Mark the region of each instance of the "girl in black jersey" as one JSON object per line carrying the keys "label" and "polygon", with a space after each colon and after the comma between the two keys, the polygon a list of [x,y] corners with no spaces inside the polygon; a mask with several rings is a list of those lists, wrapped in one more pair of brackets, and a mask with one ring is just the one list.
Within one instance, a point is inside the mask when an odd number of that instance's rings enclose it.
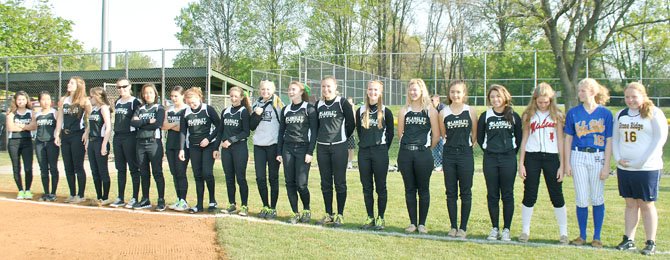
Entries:
{"label": "girl in black jersey", "polygon": [[[367,218],[364,224],[361,228],[366,229],[374,229],[379,230],[384,229],[385,224],[384,215],[386,209],[387,199],[387,192],[386,183],[389,160],[388,152],[394,135],[394,127],[393,116],[391,110],[383,105],[383,85],[381,81],[370,81],[368,84],[367,93],[365,100],[365,105],[357,109],[356,114],[356,128],[359,139],[358,164],[358,168],[360,173],[360,178],[363,188],[364,200],[367,213]],[[374,198],[373,191],[376,186],[378,197],[378,217],[374,219]]]}
{"label": "girl in black jersey", "polygon": [[[9,134],[8,139],[8,150],[12,164],[15,182],[19,191],[17,197],[20,200],[26,199],[31,200],[33,196],[30,190],[33,177],[32,173],[33,147],[31,136],[31,131],[37,126],[32,119],[32,107],[29,101],[30,99],[26,92],[22,91],[18,91],[13,97],[10,110],[7,114],[6,120],[7,130]],[[24,165],[25,187],[22,182],[20,173],[21,169],[20,161],[22,160]]]}
{"label": "girl in black jersey", "polygon": [[[333,77],[326,77],[321,82],[321,89],[322,99],[316,103],[316,108],[318,115],[319,128],[317,138],[317,157],[320,175],[321,175],[321,187],[324,199],[325,209],[327,215],[317,223],[323,225],[328,225],[332,224],[337,227],[343,225],[343,213],[347,196],[346,175],[346,168],[348,159],[347,144],[347,139],[352,135],[355,128],[355,121],[353,115],[353,110],[350,103],[338,95],[336,79]],[[334,182],[337,198],[337,215],[334,215],[332,206],[333,196],[333,184]]]}
{"label": "girl in black jersey", "polygon": [[[119,97],[115,103],[114,110],[114,129],[113,148],[115,165],[118,175],[118,198],[109,206],[114,207],[125,207],[131,209],[137,202],[137,198],[139,193],[140,179],[139,167],[137,163],[136,138],[136,129],[130,123],[135,111],[139,109],[140,105],[140,101],[132,95],[132,86],[127,78],[122,78],[116,81],[116,88],[119,93]],[[126,184],[127,170],[131,171],[130,172],[132,183],[132,193],[133,197],[127,203],[124,201]]]}
{"label": "girl in black jersey", "polygon": [[[54,137],[57,118],[57,111],[52,106],[51,94],[48,91],[44,91],[39,94],[39,99],[41,110],[34,113],[34,121],[37,125],[35,137],[35,152],[40,169],[42,182],[44,193],[39,201],[50,201],[52,202],[56,200],[56,191],[59,177],[58,164],[59,150],[54,141]],[[51,189],[49,187],[51,178]]]}
{"label": "girl in black jersey", "polygon": [[[476,141],[476,132],[477,126],[475,122],[477,118],[475,109],[465,104],[467,100],[467,87],[464,81],[459,80],[451,83],[448,89],[448,105],[440,111],[440,132],[445,141],[443,148],[442,161],[447,200],[447,205],[451,227],[448,236],[462,238],[466,238],[467,225],[469,218],[471,207],[472,194],[471,190],[473,182],[474,166],[474,162],[472,146]],[[461,207],[460,227],[457,222],[459,189],[460,187]]]}
{"label": "girl in black jersey", "polygon": [[[85,117],[91,110],[91,104],[86,95],[86,89],[84,80],[80,77],[75,76],[70,79],[67,88],[67,95],[60,100],[55,135],[55,144],[60,146],[67,180],[70,191],[70,197],[64,201],[67,203],[80,203],[85,201],[84,194],[85,194],[86,176],[83,166],[86,146],[88,142],[88,127],[85,123]],[[78,193],[76,189],[77,185],[79,188]]]}
{"label": "girl in black jersey", "polygon": [[185,151],[189,152],[190,159],[196,186],[197,202],[196,206],[189,209],[189,213],[195,213],[203,211],[204,186],[206,182],[209,193],[209,206],[208,211],[213,212],[216,210],[215,190],[215,181],[213,173],[213,166],[218,146],[219,148],[218,129],[220,123],[220,119],[214,108],[201,102],[203,97],[201,89],[193,86],[185,92],[185,100],[188,105],[181,120],[180,145],[182,146],[179,152],[179,159],[185,162],[186,158]]}
{"label": "girl in black jersey", "polygon": [[106,206],[113,202],[109,197],[110,186],[111,182],[108,167],[108,158],[110,146],[109,143],[111,136],[111,107],[107,98],[107,95],[104,89],[100,87],[94,87],[89,91],[92,108],[88,118],[89,126],[88,137],[89,137],[87,149],[89,162],[92,174],[94,185],[96,192],[96,201],[99,206]]}
{"label": "girl in black jersey", "polygon": [[[289,84],[287,93],[292,103],[286,106],[282,109],[277,147],[278,151],[277,161],[284,164],[284,170],[287,193],[292,212],[289,222],[295,224],[299,222],[307,223],[311,220],[310,201],[310,193],[308,188],[309,170],[312,159],[312,155],[316,144],[316,139],[318,127],[318,120],[314,106],[308,103],[309,89],[300,82],[294,81]],[[298,211],[298,194],[303,204],[302,216]]]}
{"label": "girl in black jersey", "polygon": [[[479,116],[477,130],[477,142],[484,152],[483,161],[483,170],[487,188],[487,200],[492,229],[487,239],[492,240],[500,239],[504,241],[511,241],[510,228],[514,211],[514,185],[517,167],[516,155],[522,140],[522,122],[518,114],[512,110],[511,96],[504,86],[493,84],[487,94],[489,104],[493,106]],[[499,202],[502,198],[503,206],[503,215],[504,225],[501,233],[499,229]]]}
{"label": "girl in black jersey", "polygon": [[[430,203],[430,196],[429,185],[434,163],[431,150],[439,141],[438,113],[433,107],[424,81],[420,79],[411,79],[408,85],[407,104],[401,108],[398,123],[398,132],[400,139],[400,150],[398,156],[398,166],[403,178],[405,189],[405,198],[411,224],[404,230],[408,233],[417,231],[424,234],[428,232],[425,225]],[[418,209],[418,221],[417,218],[417,191],[419,196]]]}
{"label": "girl in black jersey", "polygon": [[232,87],[228,91],[232,105],[221,112],[221,123],[219,127],[219,138],[222,149],[220,153],[225,176],[229,206],[221,211],[228,214],[233,214],[236,210],[236,202],[235,197],[236,187],[235,185],[236,179],[239,186],[241,199],[241,205],[239,215],[244,216],[248,216],[248,187],[246,179],[246,169],[248,161],[248,155],[247,139],[250,133],[249,126],[249,112],[250,108],[248,99],[244,94],[242,88],[238,87]]}
{"label": "girl in black jersey", "polygon": [[146,84],[142,86],[141,95],[143,104],[135,113],[130,124],[137,129],[137,159],[140,169],[140,175],[142,191],[142,197],[141,201],[134,205],[133,209],[146,209],[151,208],[151,203],[149,197],[150,181],[150,176],[153,174],[156,184],[158,193],[158,197],[156,211],[164,211],[166,208],[164,197],[165,183],[162,169],[163,153],[162,133],[161,129],[165,116],[165,111],[162,105],[159,104],[158,96],[158,92],[154,84]]}
{"label": "girl in black jersey", "polygon": [[183,95],[184,89],[180,86],[175,86],[170,93],[170,97],[174,105],[167,110],[162,129],[167,131],[167,137],[165,153],[168,161],[169,169],[172,174],[174,182],[177,198],[177,202],[167,207],[176,211],[187,211],[189,207],[186,201],[188,186],[188,182],[186,174],[189,158],[189,152],[184,152],[185,160],[179,160],[178,155],[181,148],[180,139],[180,122],[186,108]]}

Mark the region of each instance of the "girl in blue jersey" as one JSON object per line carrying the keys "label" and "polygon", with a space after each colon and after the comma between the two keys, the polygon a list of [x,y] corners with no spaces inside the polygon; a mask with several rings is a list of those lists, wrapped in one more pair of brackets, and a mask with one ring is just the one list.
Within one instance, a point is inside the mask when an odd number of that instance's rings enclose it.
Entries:
{"label": "girl in blue jersey", "polygon": [[[6,122],[8,134],[8,149],[13,169],[14,179],[19,191],[17,197],[20,200],[31,200],[33,196],[30,190],[33,177],[32,171],[33,151],[33,146],[31,136],[31,131],[35,129],[36,125],[32,119],[32,107],[30,103],[30,99],[26,92],[22,91],[18,91],[13,97],[10,110],[7,112]],[[24,169],[25,187],[20,174],[21,168],[21,161],[23,161]]]}

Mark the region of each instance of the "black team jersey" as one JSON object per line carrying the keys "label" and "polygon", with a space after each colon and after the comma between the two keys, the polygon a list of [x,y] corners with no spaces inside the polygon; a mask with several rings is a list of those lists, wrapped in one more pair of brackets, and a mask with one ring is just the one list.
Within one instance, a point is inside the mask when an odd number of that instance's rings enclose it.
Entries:
{"label": "black team jersey", "polygon": [[115,104],[114,125],[114,129],[113,129],[116,134],[126,134],[136,131],[135,127],[132,127],[130,123],[135,112],[141,105],[140,101],[136,97],[132,97],[127,101],[122,103],[121,99],[118,99]]}
{"label": "black team jersey", "polygon": [[37,125],[36,136],[36,140],[42,142],[48,142],[54,140],[54,136],[56,125],[57,120],[56,116],[57,110],[52,107],[49,111],[43,112],[45,111],[36,112],[35,116]]}
{"label": "black team jersey", "polygon": [[[180,131],[168,130],[167,132],[166,149],[177,149],[177,150],[181,148],[180,142]],[[172,105],[167,112],[167,119],[166,117],[167,122],[171,124],[177,122],[175,123],[180,123],[181,119],[184,114],[185,108],[178,110]]]}
{"label": "black team jersey", "polygon": [[71,132],[77,132],[85,130],[84,113],[84,108],[78,105],[72,104],[71,97],[66,97],[63,102],[63,122],[62,129],[67,130]]}
{"label": "black team jersey", "polygon": [[353,114],[353,110],[350,103],[338,96],[332,100],[326,101],[321,100],[317,102],[318,122],[319,124],[317,142],[323,144],[337,144],[346,142],[348,138],[354,132],[355,124]]}
{"label": "black team jersey", "polygon": [[484,151],[494,153],[504,153],[513,150],[517,151],[521,143],[522,131],[521,120],[519,116],[516,112],[513,112],[513,121],[510,122],[505,119],[502,113],[497,113],[491,108],[481,114],[478,121],[477,137],[479,145]]}
{"label": "black team jersey", "polygon": [[[162,105],[156,104],[145,104],[140,107],[135,113],[133,117],[137,117],[140,119],[131,121],[131,126],[135,127],[137,132],[137,139],[143,139],[149,138],[162,139],[162,132],[160,128],[162,126],[165,116],[165,111]],[[155,123],[150,123],[150,119],[155,119]]]}
{"label": "black team jersey", "polygon": [[104,122],[100,108],[101,107],[93,107],[88,119],[89,123],[89,137],[103,137],[103,133],[104,133],[107,126],[103,124],[105,123]]}
{"label": "black team jersey", "polygon": [[313,154],[316,143],[316,136],[318,129],[318,118],[314,106],[304,101],[298,104],[293,104],[286,106],[282,109],[282,117],[280,123],[277,148],[280,155],[282,154],[282,147],[284,143],[302,143],[308,147],[307,154]]}
{"label": "black team jersey", "polygon": [[[23,114],[19,114],[18,111],[14,112],[14,116],[13,123],[16,124],[22,124],[27,125],[31,123],[32,119],[32,110],[26,109],[25,113]],[[14,132],[10,132],[9,137],[10,139],[31,138],[31,132],[27,130],[23,130],[25,131]]]}
{"label": "black team jersey", "polygon": [[[392,112],[387,107],[383,106],[380,108],[384,111],[382,118],[378,118],[378,106],[376,105],[371,105],[368,111],[367,106],[363,106],[357,109],[356,128],[359,139],[359,146],[362,148],[370,147],[380,145],[386,145],[389,149],[394,135],[394,125]],[[362,119],[365,113],[369,113],[369,129],[362,126]],[[382,125],[381,129],[377,126]]]}
{"label": "black team jersey", "polygon": [[250,133],[249,120],[249,112],[244,106],[240,105],[236,107],[229,107],[222,111],[221,118],[221,123],[219,128],[220,134],[219,139],[222,143],[227,140],[232,144],[242,141],[246,141]]}
{"label": "black team jersey", "polygon": [[411,107],[407,107],[407,109],[404,120],[405,120],[403,134],[401,138],[401,145],[412,145],[430,147],[431,145],[431,124],[430,119],[428,114],[428,110],[423,110],[416,112],[411,110]]}
{"label": "black team jersey", "polygon": [[[217,127],[221,124],[219,116],[214,108],[203,103],[195,109],[188,107],[184,110],[184,115],[181,120],[180,133],[180,145],[187,147],[199,147],[200,142],[204,139],[208,139],[210,143],[209,147],[213,143],[217,143],[219,141],[217,137],[219,131]],[[218,143],[214,145],[217,145],[213,147],[218,147]]]}
{"label": "black team jersey", "polygon": [[472,146],[472,132],[473,120],[470,115],[470,108],[468,105],[464,105],[461,114],[454,114],[449,106],[445,106],[441,112],[441,113],[446,131],[446,139],[444,147],[449,148],[463,148]]}

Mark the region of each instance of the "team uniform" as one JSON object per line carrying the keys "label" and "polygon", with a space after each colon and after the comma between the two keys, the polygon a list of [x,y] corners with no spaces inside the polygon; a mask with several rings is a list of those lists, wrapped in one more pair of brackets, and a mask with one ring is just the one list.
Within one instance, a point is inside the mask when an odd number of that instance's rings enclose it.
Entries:
{"label": "team uniform", "polygon": [[[459,114],[455,114],[452,110],[450,106],[446,106],[441,110],[440,115],[441,123],[444,124],[446,136],[444,140],[442,159],[442,163],[447,200],[447,205],[451,227],[453,229],[460,229],[466,232],[471,209],[472,197],[472,193],[471,189],[473,184],[474,166],[472,135],[472,130],[475,119],[471,118],[471,108],[464,104],[462,110]],[[460,187],[461,209],[460,228],[458,225],[458,203],[459,189]]]}
{"label": "team uniform", "polygon": [[[359,107],[356,112],[356,128],[359,139],[358,163],[359,167],[360,179],[363,189],[364,200],[368,219],[371,222],[374,218],[374,197],[373,193],[375,186],[378,198],[377,205],[379,217],[375,223],[369,223],[368,229],[373,224],[376,229],[382,229],[387,202],[387,188],[386,184],[389,161],[388,149],[390,148],[394,134],[394,129],[393,114],[388,107],[375,105]],[[365,113],[368,113],[369,119],[369,125],[366,129],[362,123],[362,119]],[[380,108],[383,112],[382,118],[378,118],[378,111]]]}
{"label": "team uniform", "polygon": [[[84,198],[86,182],[86,174],[83,166],[85,154],[85,148],[82,139],[85,129],[84,108],[77,105],[72,104],[71,97],[66,97],[63,101],[63,123],[61,133],[61,151],[63,158],[66,177],[70,191],[70,197],[73,198],[77,195],[79,200]],[[78,193],[76,189],[77,185],[79,188]],[[76,199],[74,202],[78,202]]]}
{"label": "team uniform", "polygon": [[[88,119],[89,123],[89,128],[88,157],[93,179],[95,190],[96,190],[97,200],[102,201],[108,200],[109,192],[111,183],[108,166],[108,157],[109,153],[102,155],[101,150],[105,132],[109,125],[105,124],[100,107],[93,107]],[[106,148],[109,152],[110,146],[107,142]]]}
{"label": "team uniform", "polygon": [[528,127],[528,138],[524,148],[525,154],[525,159],[522,163],[526,170],[526,176],[524,182],[524,195],[522,203],[522,233],[526,234],[530,234],[530,224],[534,206],[537,200],[538,189],[540,181],[540,173],[543,173],[545,182],[554,210],[557,221],[558,220],[560,236],[567,240],[567,219],[565,206],[565,202],[562,189],[562,182],[558,181],[556,176],[560,165],[560,156],[558,142],[558,138],[562,138],[562,136],[558,136],[556,119],[552,118],[549,111],[542,112],[537,110],[534,115],[531,116]]}
{"label": "team uniform", "polygon": [[332,205],[333,197],[333,182],[335,185],[337,200],[337,216],[334,218],[340,218],[344,211],[347,196],[346,173],[346,168],[348,160],[347,141],[348,137],[352,135],[355,128],[355,122],[352,109],[351,104],[339,96],[327,101],[319,100],[316,105],[319,125],[317,139],[317,157],[319,169],[321,177],[321,188],[324,199],[325,209],[327,215],[321,222],[321,224],[329,224],[334,222],[338,225],[341,224],[341,219],[338,223],[333,217],[333,209]]}
{"label": "team uniform", "polygon": [[[185,160],[181,161],[178,157],[182,145],[180,142],[180,131],[168,130],[167,133],[167,138],[165,146],[165,154],[167,158],[169,169],[172,175],[178,201],[174,205],[174,210],[183,211],[188,209],[188,205],[186,202],[188,187],[188,182],[186,173],[190,156],[190,154],[187,147],[184,151]],[[180,123],[186,108],[178,109],[172,105],[168,110],[166,120],[170,123]]]}
{"label": "team uniform", "polygon": [[614,122],[615,130],[613,134],[613,143],[614,159],[618,162],[622,159],[630,161],[628,166],[617,165],[617,170],[619,193],[622,197],[627,198],[640,199],[644,201],[657,201],[661,171],[663,168],[662,149],[667,139],[668,132],[667,121],[662,111],[658,107],[653,108],[651,118],[641,118],[639,110],[634,110],[627,108],[618,112]]}
{"label": "team uniform", "polygon": [[[115,165],[118,175],[118,197],[116,201],[109,206],[120,207],[126,205],[126,208],[131,208],[137,201],[137,197],[139,193],[140,181],[140,176],[139,167],[137,161],[136,128],[130,125],[132,117],[141,105],[140,100],[134,97],[130,97],[126,102],[119,98],[115,103],[114,114],[114,129],[113,148]],[[133,196],[127,205],[124,200],[127,173],[129,169],[132,182],[132,192]]]}
{"label": "team uniform", "polygon": [[[29,192],[31,187],[33,176],[32,170],[33,154],[33,145],[31,132],[27,130],[17,132],[9,132],[8,139],[8,150],[12,164],[13,173],[16,184],[19,191],[19,199],[23,199],[22,193],[25,191],[29,193],[28,199],[32,198],[32,193]],[[18,124],[29,125],[32,121],[33,110],[27,109],[23,114],[19,114],[17,110],[14,114],[13,124]],[[25,180],[25,185],[24,187],[20,173],[21,169],[21,161],[23,161]]]}
{"label": "team uniform", "polygon": [[593,205],[594,233],[593,240],[600,240],[600,232],[603,222],[605,209],[604,204],[604,180],[599,179],[600,172],[603,167],[610,167],[604,165],[605,157],[606,139],[612,137],[613,117],[611,112],[604,107],[599,105],[594,111],[589,114],[582,104],[569,110],[566,117],[566,124],[564,128],[565,134],[572,136],[570,163],[572,168],[572,172],[575,190],[576,208],[577,219],[580,227],[580,236],[582,240],[586,240],[586,228],[588,216],[588,206]]}
{"label": "team uniform", "polygon": [[[292,222],[295,223],[299,220],[302,222],[309,222],[311,217],[310,208],[310,193],[308,188],[308,184],[310,163],[305,163],[305,158],[307,154],[312,155],[316,145],[316,137],[318,129],[318,118],[314,106],[305,101],[298,104],[293,104],[285,106],[282,110],[279,129],[277,147],[277,153],[281,155],[284,168],[285,180],[288,198],[293,215]],[[298,194],[303,204],[303,215],[298,217]]]}
{"label": "team uniform", "polygon": [[[161,127],[165,118],[165,111],[162,105],[154,103],[155,104],[144,104],[136,111],[132,118],[139,118],[131,120],[131,126],[137,129],[136,138],[137,161],[140,169],[140,179],[142,190],[142,199],[132,207],[135,209],[144,209],[151,208],[151,203],[149,197],[150,182],[152,173],[156,183],[158,194],[157,211],[163,211],[165,207],[164,193],[165,189],[165,182],[162,169],[163,153],[162,133]],[[156,121],[151,123],[152,118]]]}
{"label": "team uniform", "polygon": [[483,169],[487,190],[487,203],[492,226],[492,231],[487,239],[497,239],[499,228],[499,201],[502,200],[503,208],[503,224],[502,236],[504,240],[509,240],[509,232],[514,212],[514,186],[516,175],[517,165],[516,154],[520,146],[522,135],[522,129],[521,120],[519,116],[516,112],[512,112],[512,122],[508,121],[502,113],[495,112],[492,107],[480,115],[478,122],[477,135],[478,143],[484,152],[483,159]]}
{"label": "team uniform", "polygon": [[[189,210],[190,213],[195,213],[203,211],[204,188],[205,182],[209,193],[210,211],[216,210],[215,189],[215,179],[213,174],[214,152],[219,147],[218,128],[221,122],[220,118],[213,107],[203,103],[195,109],[187,107],[181,120],[180,131],[180,138],[181,150],[190,152],[190,159],[196,185],[197,205]],[[200,144],[206,138],[210,143],[205,147],[201,147]]]}
{"label": "team uniform", "polygon": [[[37,129],[35,135],[35,152],[41,172],[41,178],[45,196],[43,200],[55,201],[56,197],[55,195],[59,179],[58,162],[59,153],[60,153],[58,146],[55,145],[55,132],[57,120],[57,109],[51,108],[50,110],[46,111],[35,112],[35,118],[37,125]],[[49,186],[50,182],[51,178],[51,187]]]}
{"label": "team uniform", "polygon": [[[250,130],[254,131],[253,139],[254,149],[254,157],[257,187],[265,210],[261,212],[260,217],[274,218],[276,215],[276,209],[279,193],[279,162],[275,159],[279,155],[277,152],[277,147],[279,127],[281,118],[277,110],[282,108],[273,102],[274,98],[264,102],[261,98],[254,103],[250,118]],[[254,109],[259,107],[263,109],[261,115],[254,113]],[[268,190],[267,185],[269,179],[270,187],[270,198],[268,201]],[[267,167],[267,176],[266,173],[266,165]]]}
{"label": "team uniform", "polygon": [[[398,156],[397,163],[403,179],[405,190],[405,199],[410,221],[414,226],[425,225],[430,204],[430,193],[429,186],[433,168],[434,161],[430,150],[432,132],[430,118],[427,110],[414,111],[408,106],[404,118],[404,129],[400,141],[400,149]],[[418,207],[418,221],[417,218],[417,191],[419,196]]]}
{"label": "team uniform", "polygon": [[219,127],[219,139],[222,143],[228,140],[230,147],[221,149],[221,158],[225,176],[229,206],[226,211],[231,214],[236,210],[236,190],[235,181],[239,186],[242,205],[240,215],[246,215],[248,210],[247,208],[248,202],[248,185],[246,179],[246,170],[249,156],[247,144],[247,139],[250,133],[249,124],[249,112],[243,104],[236,107],[229,107],[222,111],[221,118],[221,123]]}

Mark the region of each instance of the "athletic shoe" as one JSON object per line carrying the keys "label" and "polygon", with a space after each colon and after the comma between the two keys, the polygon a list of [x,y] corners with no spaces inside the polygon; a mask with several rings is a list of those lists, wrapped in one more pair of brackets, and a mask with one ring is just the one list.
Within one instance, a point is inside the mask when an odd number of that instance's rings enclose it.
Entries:
{"label": "athletic shoe", "polygon": [[385,219],[380,216],[379,215],[375,221],[375,225],[374,229],[377,230],[383,230],[385,227]]}
{"label": "athletic shoe", "polygon": [[134,210],[137,210],[148,209],[152,207],[150,200],[147,198],[142,198],[142,199],[139,203],[135,203],[135,204],[133,207]]}
{"label": "athletic shoe", "polygon": [[174,210],[180,205],[181,201],[182,200],[178,199],[175,202],[175,203],[169,205],[168,208],[168,209],[173,210]]}
{"label": "athletic shoe", "polygon": [[456,235],[458,231],[457,229],[453,228],[451,228],[447,235],[450,237],[456,237]]}
{"label": "athletic shoe", "polygon": [[290,217],[288,221],[288,223],[293,224],[297,224],[299,222],[300,218],[300,217],[298,213],[293,212]]}
{"label": "athletic shoe", "polygon": [[511,239],[510,230],[508,228],[504,228],[501,235],[501,240],[504,241],[511,241]]}
{"label": "athletic shoe", "polygon": [[[309,210],[303,210],[299,221],[302,223],[309,223],[311,220],[311,211]],[[276,210],[274,210],[274,214],[276,214]]]}
{"label": "athletic shoe", "polygon": [[353,167],[353,166],[352,162],[348,162],[347,167],[347,169],[352,169]]}
{"label": "athletic shoe", "polygon": [[19,191],[16,198],[18,200],[23,200],[24,198],[24,194],[25,192],[23,191]]}
{"label": "athletic shoe", "polygon": [[47,201],[48,195],[49,194],[44,194],[37,200],[41,202]]}
{"label": "athletic shoe", "polygon": [[595,240],[595,239],[591,242],[591,246],[595,248],[602,248],[603,246],[602,242],[599,240]]}
{"label": "athletic shoe", "polygon": [[581,246],[587,243],[586,242],[586,241],[580,237],[577,237],[577,238],[571,241],[570,242],[571,245]]}
{"label": "athletic shoe", "polygon": [[320,220],[315,224],[322,225],[326,225],[333,224],[333,220],[334,222],[333,216],[329,215],[326,215]]}
{"label": "athletic shoe", "polygon": [[428,232],[428,231],[425,225],[419,225],[418,228],[418,232],[422,234],[427,234]]}
{"label": "athletic shoe", "polygon": [[461,239],[465,239],[467,238],[467,234],[466,231],[465,231],[461,229],[460,228],[457,232],[456,237]]}
{"label": "athletic shoe", "polygon": [[125,202],[124,200],[120,198],[116,198],[110,205],[110,207],[116,208],[123,207],[125,206]]}
{"label": "athletic shoe", "polygon": [[559,244],[562,245],[567,245],[569,244],[568,237],[565,235],[561,235],[559,239]]}
{"label": "athletic shoe", "polygon": [[616,247],[617,250],[634,250],[636,249],[634,241],[630,239],[625,235],[624,234],[622,241]]}
{"label": "athletic shoe", "polygon": [[133,209],[135,206],[135,204],[138,204],[136,198],[132,198],[125,206],[125,208],[129,209]]}
{"label": "athletic shoe", "polygon": [[190,208],[188,204],[185,200],[181,199],[179,205],[173,210],[180,212],[188,211]]}
{"label": "athletic shoe", "polygon": [[518,241],[524,243],[528,242],[529,238],[529,235],[526,233],[521,233],[518,238]]}
{"label": "athletic shoe", "polygon": [[215,202],[210,202],[207,210],[208,210],[209,213],[212,213],[217,211],[218,209],[218,204]]}
{"label": "athletic shoe", "polygon": [[47,201],[51,202],[55,202],[57,198],[55,194],[48,194],[47,199]]}
{"label": "athletic shoe", "polygon": [[191,207],[193,208],[189,208],[188,212],[191,214],[195,214],[204,210],[197,207]]}
{"label": "athletic shoe", "polygon": [[337,214],[339,215],[336,215],[334,220],[333,222],[333,226],[336,227],[340,227],[344,224],[343,215],[341,214]]}
{"label": "athletic shoe", "polygon": [[498,228],[494,228],[496,227],[492,228],[487,238],[487,240],[497,240],[499,236],[499,232]]}
{"label": "athletic shoe", "polygon": [[240,211],[237,213],[241,216],[248,216],[248,206],[244,205],[242,207],[241,205]]}
{"label": "athletic shoe", "polygon": [[109,199],[103,200],[102,199],[101,206],[106,206],[110,205],[114,202],[113,200],[108,198]]}
{"label": "athletic shoe", "polygon": [[647,240],[646,242],[646,246],[641,250],[641,254],[646,255],[654,255],[656,250],[656,245],[654,241],[652,240]]}
{"label": "athletic shoe", "polygon": [[86,198],[80,197],[77,195],[78,196],[74,196],[70,203],[73,204],[77,204],[82,203],[86,201]]}
{"label": "athletic shoe", "polygon": [[374,218],[368,216],[364,222],[364,224],[359,228],[361,229],[365,229],[365,230],[374,228],[375,226],[375,222]]}
{"label": "athletic shoe", "polygon": [[229,214],[234,214],[236,210],[236,205],[234,204],[229,204],[227,208],[221,210],[222,213]]}
{"label": "athletic shoe", "polygon": [[71,203],[73,201],[74,197],[75,196],[70,196],[63,201],[66,203]]}
{"label": "athletic shoe", "polygon": [[269,210],[270,209],[266,206],[264,206],[260,211],[258,215],[258,218],[262,218],[265,219],[265,217],[266,217]]}
{"label": "athletic shoe", "polygon": [[440,172],[443,170],[442,167],[443,166],[438,166],[436,167],[435,167],[433,171]]}
{"label": "athletic shoe", "polygon": [[416,231],[417,229],[417,228],[414,224],[410,224],[405,230],[406,233],[412,233]]}
{"label": "athletic shoe", "polygon": [[156,206],[155,210],[161,212],[166,210],[165,200],[161,198],[159,198],[157,202],[157,206]]}
{"label": "athletic shoe", "polygon": [[266,214],[265,219],[271,220],[276,218],[277,217],[277,213],[276,209],[273,209],[269,208]]}
{"label": "athletic shoe", "polygon": [[24,196],[23,196],[24,198],[22,199],[28,200],[32,200],[33,196],[32,192],[30,190],[26,190],[25,192],[24,190]]}

